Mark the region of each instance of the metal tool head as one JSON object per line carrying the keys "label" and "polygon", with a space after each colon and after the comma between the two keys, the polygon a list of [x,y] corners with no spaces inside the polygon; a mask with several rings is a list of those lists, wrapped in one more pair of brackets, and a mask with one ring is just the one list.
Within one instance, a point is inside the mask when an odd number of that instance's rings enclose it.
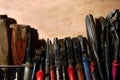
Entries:
{"label": "metal tool head", "polygon": [[52,44],[51,43],[49,47],[50,51],[49,50],[50,58],[50,65],[54,66],[55,65],[55,61],[54,52],[54,45]]}
{"label": "metal tool head", "polygon": [[68,61],[68,64],[72,65],[73,63],[74,65],[74,56],[73,49],[72,42],[70,37],[66,37],[65,39],[66,49]]}
{"label": "metal tool head", "polygon": [[75,38],[72,38],[72,40],[74,51],[75,56],[76,64],[78,63],[82,63],[82,59],[81,50],[78,38],[77,37],[73,37]]}
{"label": "metal tool head", "polygon": [[50,55],[49,50],[50,52],[50,45],[51,43],[48,37],[46,44],[46,65],[49,65],[50,64],[49,59],[50,61]]}
{"label": "metal tool head", "polygon": [[86,24],[87,34],[88,40],[93,47],[94,45],[94,47],[96,51],[97,52],[98,52],[98,48],[96,34],[95,27],[95,23],[92,15],[90,14],[86,16]]}
{"label": "metal tool head", "polygon": [[89,61],[93,60],[93,53],[92,55],[93,52],[91,46],[88,41],[84,36],[83,38],[86,48],[86,53],[89,60]]}
{"label": "metal tool head", "polygon": [[55,61],[55,65],[56,67],[60,65],[60,54],[59,47],[58,38],[54,38],[53,42],[54,46],[54,51]]}
{"label": "metal tool head", "polygon": [[60,60],[61,62],[64,66],[67,65],[67,56],[65,44],[65,40],[63,39],[59,39],[58,43],[59,41],[60,51]]}
{"label": "metal tool head", "polygon": [[114,51],[115,59],[117,60],[119,56],[119,51],[118,53],[119,47],[119,39],[118,35],[114,26],[112,26],[110,27],[111,35],[113,40],[114,46]]}
{"label": "metal tool head", "polygon": [[104,58],[105,56],[105,42],[107,47],[108,45],[109,47],[109,41],[108,36],[109,38],[108,29],[109,31],[108,26],[108,24],[105,18],[101,16],[101,17],[98,18],[99,24],[100,25],[99,28],[99,33],[101,34],[97,35],[101,38],[99,38],[100,42],[98,43],[100,44],[99,47],[100,45],[99,50],[100,53],[99,54],[100,58]]}
{"label": "metal tool head", "polygon": [[113,22],[114,27],[115,25],[115,27],[117,31],[119,27],[118,26],[120,19],[120,14],[119,9],[116,9],[112,11],[107,15],[106,19],[109,20],[112,24]]}
{"label": "metal tool head", "polygon": [[81,52],[83,53],[86,52],[85,46],[84,45],[84,41],[82,35],[79,35],[78,38],[81,48]]}

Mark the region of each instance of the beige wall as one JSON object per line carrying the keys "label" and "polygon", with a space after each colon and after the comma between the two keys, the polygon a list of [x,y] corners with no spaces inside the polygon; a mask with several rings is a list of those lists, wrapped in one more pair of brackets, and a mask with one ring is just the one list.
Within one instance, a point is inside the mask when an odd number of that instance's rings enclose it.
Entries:
{"label": "beige wall", "polygon": [[86,36],[85,21],[85,16],[90,13],[94,15],[96,17],[103,16],[105,17],[108,13],[110,11],[117,8],[118,9],[120,9],[120,1],[118,0],[0,0],[0,14],[6,14],[10,17],[15,18],[19,24],[28,24],[37,29],[38,29],[39,34],[39,38],[45,38],[43,39],[56,37],[63,38],[68,36],[73,37],[71,36],[76,36],[81,34],[85,36]]}

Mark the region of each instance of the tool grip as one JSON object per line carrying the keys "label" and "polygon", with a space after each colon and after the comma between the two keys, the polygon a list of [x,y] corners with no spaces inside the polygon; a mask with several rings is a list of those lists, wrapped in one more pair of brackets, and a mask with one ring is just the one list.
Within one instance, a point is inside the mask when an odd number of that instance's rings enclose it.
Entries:
{"label": "tool grip", "polygon": [[98,71],[97,71],[94,61],[91,61],[90,64],[90,69],[92,77],[92,80],[100,80]]}
{"label": "tool grip", "polygon": [[67,69],[68,76],[69,80],[76,80],[75,77],[75,71],[73,66],[69,66]]}
{"label": "tool grip", "polygon": [[118,60],[114,60],[112,64],[112,80],[117,80],[118,76],[118,71],[120,70],[118,70],[120,66],[120,62],[119,64]]}
{"label": "tool grip", "polygon": [[86,80],[92,80],[91,77],[90,68],[89,67],[89,63],[86,57],[83,57],[83,60],[82,60],[84,68]]}
{"label": "tool grip", "polygon": [[39,70],[36,74],[36,80],[44,80],[44,78],[45,74],[43,70]]}
{"label": "tool grip", "polygon": [[85,76],[83,70],[83,66],[81,64],[77,64],[76,66],[77,76],[78,78],[76,79],[81,80],[85,80]]}
{"label": "tool grip", "polygon": [[56,80],[56,77],[54,68],[51,66],[50,67],[50,80]]}

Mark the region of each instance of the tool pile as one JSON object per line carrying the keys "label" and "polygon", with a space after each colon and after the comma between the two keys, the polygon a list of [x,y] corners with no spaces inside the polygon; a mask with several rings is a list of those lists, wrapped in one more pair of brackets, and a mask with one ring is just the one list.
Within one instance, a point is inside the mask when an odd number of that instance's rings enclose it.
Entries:
{"label": "tool pile", "polygon": [[91,14],[87,15],[85,19],[86,23],[87,38],[86,38],[81,35],[72,38],[70,37],[66,37],[63,39],[54,38],[53,43],[49,38],[45,41],[44,39],[39,40],[38,38],[38,34],[36,29],[32,28],[28,25],[17,24],[15,20],[12,19],[7,17],[7,15],[0,15],[0,34],[1,32],[0,41],[0,59],[1,57],[0,64],[0,80],[120,80],[120,75],[119,77],[120,69],[120,45],[119,40],[120,34],[119,29],[120,31],[120,13],[118,9],[112,11],[108,14],[106,18],[102,17],[102,16],[98,18],[94,19],[94,18]]}

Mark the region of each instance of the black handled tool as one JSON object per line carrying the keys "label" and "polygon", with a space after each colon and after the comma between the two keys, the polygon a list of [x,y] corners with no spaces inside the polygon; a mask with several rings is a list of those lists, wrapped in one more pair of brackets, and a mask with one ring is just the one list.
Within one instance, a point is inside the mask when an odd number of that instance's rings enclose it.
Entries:
{"label": "black handled tool", "polygon": [[110,80],[111,79],[110,76],[111,78],[110,71],[110,59],[111,59],[109,51],[109,42],[110,38],[109,37],[109,33],[108,24],[104,17],[102,17],[102,16],[98,18],[99,24],[98,23],[99,27],[98,25],[99,29],[98,30],[100,34],[97,36],[101,38],[98,39],[100,40],[99,45],[100,43],[99,51],[99,55],[98,53],[100,60],[101,58],[101,63],[105,63],[101,65],[103,71],[104,77],[106,80]]}
{"label": "black handled tool", "polygon": [[61,64],[62,70],[62,80],[68,80],[67,73],[67,64],[68,66],[67,57],[65,44],[65,40],[63,39],[59,39],[60,53],[60,59],[62,66]]}
{"label": "black handled tool", "polygon": [[61,80],[62,78],[61,66],[60,61],[60,54],[59,47],[58,38],[54,38],[53,45],[54,43],[54,51],[55,61],[56,73],[56,80]]}
{"label": "black handled tool", "polygon": [[118,53],[119,47],[119,36],[118,35],[115,27],[109,18],[108,16],[107,18],[106,18],[109,24],[110,28],[110,32],[112,37],[114,48],[114,59],[112,65],[112,78],[113,80],[117,80],[118,78],[118,74],[120,66],[119,57],[119,51]]}
{"label": "black handled tool", "polygon": [[96,59],[96,61],[98,68],[101,79],[101,80],[105,80],[104,79],[103,75],[100,61],[98,55],[98,47],[97,42],[95,29],[95,25],[94,20],[92,15],[90,14],[91,15],[87,15],[86,18],[86,22],[87,36],[90,43],[90,45],[92,45],[93,52]]}
{"label": "black handled tool", "polygon": [[74,63],[74,54],[73,49],[72,42],[70,37],[66,37],[65,39],[66,49],[68,62],[68,66],[67,71],[69,80],[76,80],[75,74]]}
{"label": "black handled tool", "polygon": [[50,45],[51,43],[49,39],[47,39],[46,46],[46,52],[45,65],[45,80],[50,80],[50,68],[49,70],[50,62],[50,55],[49,50],[50,52]]}
{"label": "black handled tool", "polygon": [[54,52],[54,45],[52,43],[50,46],[50,67],[49,65],[50,69],[50,80],[56,80],[55,65],[55,61]]}

